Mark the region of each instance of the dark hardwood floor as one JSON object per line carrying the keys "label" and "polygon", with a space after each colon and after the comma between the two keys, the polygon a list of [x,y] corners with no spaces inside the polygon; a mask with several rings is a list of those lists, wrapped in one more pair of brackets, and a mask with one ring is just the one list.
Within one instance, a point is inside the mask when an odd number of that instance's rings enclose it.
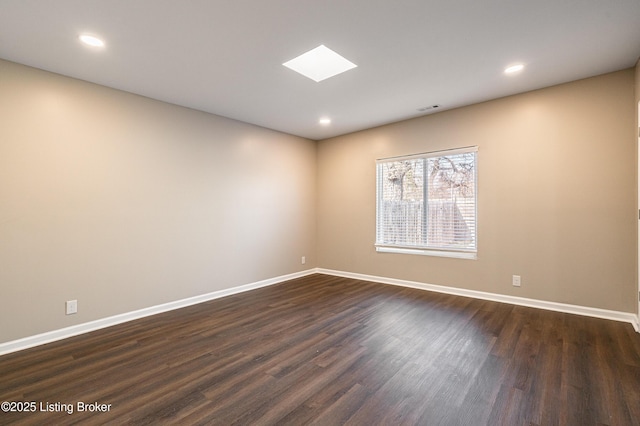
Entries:
{"label": "dark hardwood floor", "polygon": [[[0,357],[0,401],[35,401],[36,413],[0,413],[0,424],[98,424],[343,425],[640,425],[640,337],[629,324],[323,275],[311,276],[139,320],[47,345]],[[104,404],[105,412],[78,411],[78,402]],[[72,414],[60,410],[71,407]]]}

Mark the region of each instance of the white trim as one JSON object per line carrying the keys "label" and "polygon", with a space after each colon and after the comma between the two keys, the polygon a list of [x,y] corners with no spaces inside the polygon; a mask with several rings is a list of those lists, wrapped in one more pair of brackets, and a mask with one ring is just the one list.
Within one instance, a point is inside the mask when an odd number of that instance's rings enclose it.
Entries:
{"label": "white trim", "polygon": [[632,324],[636,332],[640,332],[640,323],[636,314],[602,309],[526,298],[479,291],[424,283],[369,275],[317,268],[317,273],[393,285],[455,295],[499,302],[565,313],[618,321],[625,322]]}
{"label": "white trim", "polygon": [[405,254],[422,255],[444,257],[464,259],[477,260],[477,253],[473,252],[456,251],[436,250],[412,248],[385,246],[379,245],[381,246],[376,246],[376,252],[387,253],[394,253]]}
{"label": "white trim", "polygon": [[305,271],[289,274],[252,283],[171,302],[88,322],[11,341],[0,344],[0,356],[6,354],[45,344],[108,327],[130,321],[165,312],[232,295],[302,277],[317,273],[313,268]]}
{"label": "white trim", "polygon": [[462,296],[511,304],[618,321],[631,323],[636,331],[640,333],[640,320],[636,314],[538,300],[458,288],[429,284],[397,279],[318,268],[308,270],[272,278],[240,286],[209,293],[113,316],[36,335],[0,344],[0,356],[75,336],[130,321],[216,299],[280,283],[286,281],[307,276],[316,273],[381,283]]}

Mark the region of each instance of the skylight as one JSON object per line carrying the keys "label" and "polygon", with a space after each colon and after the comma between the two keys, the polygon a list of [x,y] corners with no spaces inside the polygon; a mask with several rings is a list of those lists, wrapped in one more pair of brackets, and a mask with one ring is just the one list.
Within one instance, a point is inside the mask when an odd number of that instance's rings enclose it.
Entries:
{"label": "skylight", "polygon": [[285,66],[317,82],[321,81],[339,74],[358,66],[325,46],[321,45],[283,64]]}

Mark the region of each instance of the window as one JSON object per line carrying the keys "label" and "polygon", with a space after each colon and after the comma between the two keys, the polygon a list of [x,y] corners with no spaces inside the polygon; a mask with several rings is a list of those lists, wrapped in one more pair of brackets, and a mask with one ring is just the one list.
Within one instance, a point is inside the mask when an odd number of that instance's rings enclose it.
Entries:
{"label": "window", "polygon": [[475,258],[477,250],[476,204],[477,198],[477,146],[459,149],[377,160],[377,214],[376,247],[378,251],[425,254],[467,258]]}

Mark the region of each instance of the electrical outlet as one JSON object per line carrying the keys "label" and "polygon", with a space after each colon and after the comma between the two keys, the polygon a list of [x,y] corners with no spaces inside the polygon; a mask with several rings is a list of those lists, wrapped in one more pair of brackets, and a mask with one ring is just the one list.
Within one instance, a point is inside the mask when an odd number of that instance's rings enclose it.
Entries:
{"label": "electrical outlet", "polygon": [[522,286],[521,285],[521,276],[517,275],[513,275],[512,278],[512,285],[518,287]]}
{"label": "electrical outlet", "polygon": [[77,313],[78,305],[78,304],[77,300],[71,300],[66,302],[66,315],[69,315]]}
{"label": "electrical outlet", "polygon": [[301,258],[301,264],[304,264],[302,265],[306,264],[306,258],[307,257],[303,256]]}

